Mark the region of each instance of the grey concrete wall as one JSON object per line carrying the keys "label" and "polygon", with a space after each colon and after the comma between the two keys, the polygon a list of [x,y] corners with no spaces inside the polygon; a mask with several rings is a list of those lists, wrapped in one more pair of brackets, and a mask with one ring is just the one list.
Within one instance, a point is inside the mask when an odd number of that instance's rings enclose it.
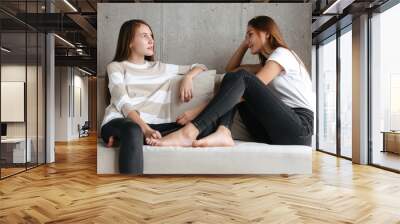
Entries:
{"label": "grey concrete wall", "polygon": [[[248,20],[258,15],[267,15],[273,18],[278,24],[290,48],[296,51],[310,70],[311,66],[311,4],[307,3],[301,4],[283,3],[277,4],[271,3],[152,3],[98,3],[98,21],[97,25],[98,35],[98,87],[98,106],[99,110],[98,117],[100,121],[103,117],[104,103],[103,84],[106,65],[111,61],[114,56],[119,29],[124,21],[132,19],[142,19],[149,23],[155,36],[156,52],[156,58],[164,62],[178,64],[203,63],[211,69],[216,69],[218,73],[224,73],[224,68],[230,57],[244,38]],[[257,57],[247,52],[244,63],[258,63]]]}

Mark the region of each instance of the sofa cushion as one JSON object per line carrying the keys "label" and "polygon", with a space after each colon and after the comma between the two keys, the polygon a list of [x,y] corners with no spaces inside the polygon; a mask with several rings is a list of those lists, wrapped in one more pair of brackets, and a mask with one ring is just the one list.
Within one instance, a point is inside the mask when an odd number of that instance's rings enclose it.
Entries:
{"label": "sofa cushion", "polygon": [[[235,141],[236,145],[232,147],[207,147],[203,148],[181,147],[165,147],[143,146],[144,160],[144,174],[310,174],[312,171],[312,147],[292,145],[291,146],[271,145],[251,142]],[[118,173],[118,148],[106,148],[100,139],[97,148],[97,174],[114,174]]]}
{"label": "sofa cushion", "polygon": [[181,81],[184,76],[178,76],[178,78],[173,79],[171,83],[171,117],[174,119],[181,114],[186,111],[192,109],[201,103],[209,101],[213,97],[214,91],[215,80],[216,72],[215,70],[209,70],[201,73],[196,76],[193,81],[193,98],[188,102],[181,102],[180,98],[180,94],[179,90]]}

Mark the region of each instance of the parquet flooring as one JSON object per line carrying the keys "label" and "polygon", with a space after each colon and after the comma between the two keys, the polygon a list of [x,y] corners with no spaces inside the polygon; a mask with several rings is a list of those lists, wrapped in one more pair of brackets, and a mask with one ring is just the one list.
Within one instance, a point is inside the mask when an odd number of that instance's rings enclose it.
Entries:
{"label": "parquet flooring", "polygon": [[341,159],[319,152],[313,153],[313,175],[230,175],[212,176],[208,175],[186,176],[145,176],[139,177],[117,175],[96,175],[96,137],[89,137],[81,140],[67,143],[58,143],[56,147],[56,163],[42,166],[18,175],[0,181],[0,223],[212,223],[385,223],[400,223],[400,175],[373,167],[353,164],[347,160]]}

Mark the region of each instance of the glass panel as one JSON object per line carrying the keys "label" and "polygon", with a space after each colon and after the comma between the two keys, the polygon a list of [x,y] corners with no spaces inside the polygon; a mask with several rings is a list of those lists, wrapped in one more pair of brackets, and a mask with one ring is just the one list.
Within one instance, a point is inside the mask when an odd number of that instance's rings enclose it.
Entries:
{"label": "glass panel", "polygon": [[1,120],[3,127],[1,146],[1,170],[2,178],[24,170],[26,165],[26,161],[30,161],[30,151],[25,150],[27,146],[26,137],[25,103],[26,87],[26,76],[27,72],[26,59],[26,35],[25,31],[11,32],[6,32],[2,29],[1,38],[1,97]]}
{"label": "glass panel", "polygon": [[[28,29],[27,32],[27,96],[26,102],[27,104],[27,141],[28,145],[27,150],[31,152],[30,157],[27,164],[28,168],[37,166],[38,154],[38,137],[37,139],[38,131],[38,77],[38,35],[37,31],[32,29]],[[33,14],[37,14],[38,10],[38,5],[37,1],[31,1],[27,3],[27,13]],[[31,23],[35,24],[38,22],[33,20],[37,20],[38,17],[35,16],[29,19]]]}
{"label": "glass panel", "polygon": [[341,130],[341,155],[351,158],[352,156],[352,34],[351,30],[341,35],[340,40],[340,66],[341,70],[340,87],[340,108]]}
{"label": "glass panel", "polygon": [[37,21],[31,21],[38,18],[33,14],[45,12],[45,0],[39,1],[0,1],[0,7],[10,12],[13,16],[0,12],[0,24],[1,56],[0,60],[1,70],[1,91],[2,133],[3,137],[0,152],[0,177],[3,178],[10,175],[45,162],[45,67],[45,35],[34,28],[22,22],[26,20],[36,25]]}
{"label": "glass panel", "polygon": [[[316,79],[317,73],[316,69],[317,67],[317,63],[316,59],[317,59],[316,53],[317,53],[315,44],[314,46],[313,44],[312,49],[312,64],[311,75],[313,92],[315,95],[316,91],[316,85],[317,87]],[[315,149],[316,149],[316,118],[314,121],[314,133],[312,137],[312,148]],[[315,100],[314,102],[316,102]],[[315,115],[316,117],[316,114]]]}
{"label": "glass panel", "polygon": [[319,102],[318,106],[319,114],[319,130],[318,137],[319,149],[327,152],[336,153],[336,39],[334,36],[332,40],[326,43],[319,46],[318,51],[318,76],[318,82],[319,87],[318,94]]}
{"label": "glass panel", "polygon": [[371,101],[372,139],[372,163],[398,170],[400,170],[400,105],[399,101],[400,89],[400,64],[398,60],[398,53],[400,50],[400,33],[392,27],[397,27],[400,20],[400,3],[392,8],[380,14],[374,15],[371,20],[372,30],[372,66],[371,89],[372,97]]}
{"label": "glass panel", "polygon": [[37,67],[38,60],[37,53],[38,37],[36,32],[32,32],[27,34],[28,42],[28,48],[27,79],[27,93],[26,97],[27,105],[27,137],[28,147],[27,149],[31,151],[30,158],[27,163],[28,167],[32,167],[37,165],[37,156],[38,158],[37,149],[38,151],[37,134],[38,130],[37,129],[38,125],[37,112],[37,97],[37,81],[38,65]]}
{"label": "glass panel", "polygon": [[46,58],[45,45],[46,42],[45,35],[39,32],[38,39],[39,37],[38,48],[38,75],[37,79],[38,83],[38,163],[41,164],[45,163],[45,106],[45,62]]}

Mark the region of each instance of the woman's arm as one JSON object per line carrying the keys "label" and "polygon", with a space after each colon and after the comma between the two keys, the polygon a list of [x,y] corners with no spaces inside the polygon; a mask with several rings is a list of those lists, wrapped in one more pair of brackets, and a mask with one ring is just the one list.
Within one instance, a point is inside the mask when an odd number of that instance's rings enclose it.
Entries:
{"label": "woman's arm", "polygon": [[229,61],[225,68],[226,72],[231,72],[238,68],[240,65],[244,56],[247,51],[248,47],[248,43],[247,40],[244,40],[232,56]]}
{"label": "woman's arm", "polygon": [[182,102],[187,102],[191,100],[193,96],[193,78],[202,72],[206,70],[203,66],[195,66],[187,72],[181,82],[180,89],[180,98]]}
{"label": "woman's arm", "polygon": [[127,117],[128,117],[137,124],[139,125],[143,133],[146,138],[150,138],[150,137],[158,139],[162,137],[160,133],[160,132],[157,131],[153,129],[146,123],[140,118],[140,116],[137,111],[133,110],[129,112]]}
{"label": "woman's arm", "polygon": [[120,63],[116,62],[111,62],[107,67],[107,71],[108,79],[109,81],[108,86],[110,93],[111,96],[110,103],[114,105],[118,112],[119,112],[125,116],[123,117],[127,117],[127,115],[130,110],[129,98],[124,80],[124,73],[125,73],[124,69]]}
{"label": "woman's arm", "polygon": [[133,110],[129,112],[127,116],[129,118],[137,124],[138,124],[143,132],[148,129],[150,129],[149,125],[143,121],[140,117],[139,113],[137,111]]}
{"label": "woman's arm", "polygon": [[261,68],[259,72],[256,73],[256,76],[266,85],[270,82],[283,71],[283,67],[278,63],[277,62],[272,60],[268,60],[265,65]]}
{"label": "woman's arm", "polygon": [[248,45],[247,40],[244,40],[238,48],[230,59],[225,69],[226,72],[234,72],[240,69],[244,69],[251,73],[255,74],[260,70],[262,66],[259,64],[241,64],[244,56],[247,51],[248,47]]}
{"label": "woman's arm", "polygon": [[194,67],[188,71],[185,75],[185,77],[189,77],[193,79],[196,76],[202,72],[206,70],[207,69],[202,68],[204,67],[198,66],[196,66]]}

